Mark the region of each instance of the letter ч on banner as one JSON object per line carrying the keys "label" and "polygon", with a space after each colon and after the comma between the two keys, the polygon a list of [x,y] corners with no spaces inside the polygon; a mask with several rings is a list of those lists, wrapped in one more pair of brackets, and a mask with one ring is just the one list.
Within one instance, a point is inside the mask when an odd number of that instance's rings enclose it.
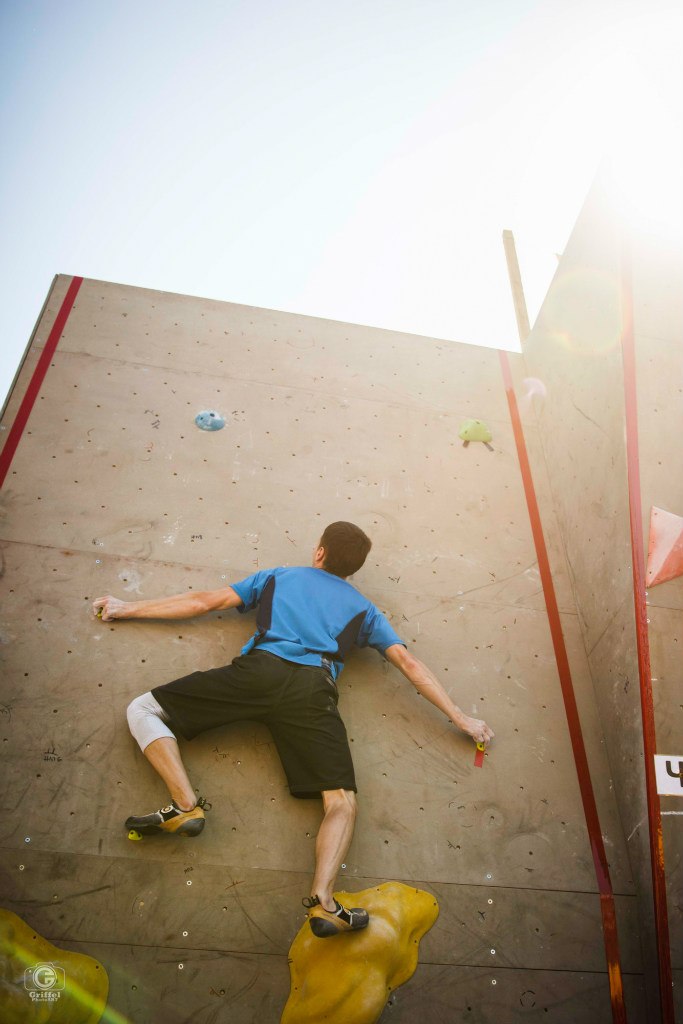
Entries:
{"label": "letter \u0447 on banner", "polygon": [[658,795],[672,795],[683,796],[683,755],[654,755],[657,786]]}

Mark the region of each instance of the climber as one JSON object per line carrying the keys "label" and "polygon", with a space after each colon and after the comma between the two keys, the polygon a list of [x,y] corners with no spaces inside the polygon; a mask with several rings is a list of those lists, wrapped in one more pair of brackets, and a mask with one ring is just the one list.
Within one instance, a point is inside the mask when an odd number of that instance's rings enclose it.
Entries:
{"label": "climber", "polygon": [[94,600],[93,610],[104,622],[125,619],[182,619],[235,607],[241,614],[256,608],[256,632],[230,665],[184,676],[134,698],[127,710],[130,732],[169,790],[171,803],[152,814],[128,817],[125,826],[142,834],[166,833],[190,837],[198,835],[204,827],[204,798],[196,799],[180,755],[176,734],[188,740],[207,730],[236,721],[261,721],[269,726],[293,796],[303,798],[322,797],[324,814],[315,845],[316,866],[310,894],[304,901],[313,933],[321,938],[366,927],[367,911],[342,907],[333,896],[335,879],[351,842],[356,814],[356,782],[346,731],[337,707],[337,679],[352,646],[373,646],[458,728],[485,745],[495,735],[485,722],[468,716],[457,707],[432,672],[409,652],[384,615],[347,580],[364,565],[372,543],[360,528],[345,521],[328,525],[313,553],[311,567],[288,567],[263,570],[217,591],[186,593],[167,598],[125,602],[109,595]]}

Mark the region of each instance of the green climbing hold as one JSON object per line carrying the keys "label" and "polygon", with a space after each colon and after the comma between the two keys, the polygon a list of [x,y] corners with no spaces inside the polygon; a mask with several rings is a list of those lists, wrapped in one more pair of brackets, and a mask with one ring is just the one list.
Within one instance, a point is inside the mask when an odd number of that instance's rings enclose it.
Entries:
{"label": "green climbing hold", "polygon": [[481,421],[477,419],[468,419],[463,422],[459,432],[459,437],[467,444],[472,441],[478,441],[487,444],[492,440],[492,434],[488,427]]}
{"label": "green climbing hold", "polygon": [[143,837],[141,833],[133,829],[128,832],[128,839],[134,841],[142,840]]}

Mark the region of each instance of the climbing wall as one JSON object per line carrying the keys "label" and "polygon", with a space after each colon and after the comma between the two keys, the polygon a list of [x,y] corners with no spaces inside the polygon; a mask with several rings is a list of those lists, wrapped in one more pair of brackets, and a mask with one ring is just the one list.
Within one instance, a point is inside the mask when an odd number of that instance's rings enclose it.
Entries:
{"label": "climbing wall", "polygon": [[[683,248],[651,228],[643,215],[638,223],[623,216],[613,197],[615,191],[603,172],[590,192],[532,333],[525,345],[526,381],[520,381],[527,430],[542,437],[535,468],[549,467],[552,497],[568,559],[583,642],[589,663],[631,864],[638,890],[643,951],[651,1019],[658,1021],[657,927],[664,945],[670,943],[677,1020],[683,1020],[683,922],[681,878],[683,802],[673,795],[660,798],[668,930],[655,920],[645,778],[639,658],[637,649],[628,488],[629,473],[639,473],[643,534],[636,557],[645,569],[652,506],[683,517],[683,485],[677,439],[683,434]],[[675,771],[683,757],[683,670],[681,664],[683,580],[680,576],[642,592],[646,610],[645,634],[652,684],[656,753],[671,757]],[[629,456],[625,439],[629,379],[635,396],[636,443]],[[624,366],[622,339],[633,331],[635,359],[632,375]]]}
{"label": "climbing wall", "polygon": [[[385,611],[412,651],[430,665],[465,712],[486,718],[497,734],[482,767],[475,767],[475,748],[372,650],[353,654],[341,679],[341,705],[356,763],[360,811],[357,832],[338,885],[353,892],[392,879],[433,892],[441,915],[422,943],[416,976],[390,996],[382,1022],[609,1022],[611,1014],[599,897],[499,357],[491,350],[85,279],[79,289],[8,471],[1,495],[3,680],[0,701],[2,902],[56,945],[96,957],[109,972],[111,1019],[141,1022],[277,1022],[289,994],[288,949],[303,920],[300,898],[307,894],[321,805],[291,799],[266,728],[245,726],[208,733],[183,747],[193,784],[212,804],[206,829],[198,840],[128,839],[123,820],[159,806],[167,796],[128,733],[124,710],[134,696],[163,681],[231,659],[253,630],[252,619],[226,612],[191,621],[102,623],[91,616],[92,599],[109,592],[128,600],[221,587],[265,566],[306,564],[326,523],[349,518],[371,534],[374,549],[354,583]],[[632,1021],[647,1020],[636,889],[618,813],[584,640],[536,425],[527,436],[615,896],[627,1002]],[[57,277],[4,416],[2,430],[8,437],[72,280]],[[492,430],[491,448],[457,437],[462,421],[481,418]],[[209,409],[225,417],[222,431],[198,430],[194,416]],[[510,355],[517,380],[526,375],[521,356]]]}

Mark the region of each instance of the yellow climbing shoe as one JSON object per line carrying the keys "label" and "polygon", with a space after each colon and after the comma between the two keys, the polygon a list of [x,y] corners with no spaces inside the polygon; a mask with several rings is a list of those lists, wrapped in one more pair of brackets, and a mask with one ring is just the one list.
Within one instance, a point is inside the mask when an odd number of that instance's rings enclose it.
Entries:
{"label": "yellow climbing shoe", "polygon": [[189,811],[183,811],[172,802],[167,806],[149,814],[141,816],[131,816],[126,819],[125,828],[129,830],[134,830],[142,835],[162,833],[191,837],[199,835],[203,829],[205,824],[204,807],[208,810],[210,806],[204,798],[200,798],[194,808]]}

